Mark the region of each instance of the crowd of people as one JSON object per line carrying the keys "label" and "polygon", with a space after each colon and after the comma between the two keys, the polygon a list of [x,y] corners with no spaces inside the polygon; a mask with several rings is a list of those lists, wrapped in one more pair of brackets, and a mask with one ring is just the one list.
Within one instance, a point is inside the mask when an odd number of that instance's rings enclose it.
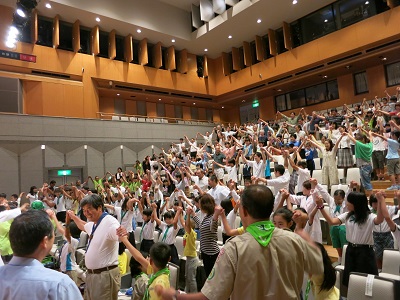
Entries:
{"label": "crowd of people", "polygon": [[[360,272],[377,275],[382,265],[383,248],[394,248],[394,234],[400,242],[400,228],[397,224],[399,206],[386,206],[385,191],[374,192],[371,180],[391,180],[390,190],[396,190],[396,197],[400,196],[400,167],[399,145],[400,129],[400,104],[397,96],[366,101],[351,108],[345,104],[340,111],[333,107],[327,115],[313,111],[309,116],[303,108],[288,116],[278,111],[274,120],[228,126],[218,125],[212,131],[189,138],[185,136],[158,155],[147,156],[143,162],[137,161],[131,172],[118,169],[114,175],[110,172],[66,185],[58,185],[55,181],[32,187],[27,194],[14,195],[8,200],[5,194],[0,194],[0,252],[5,266],[0,267],[0,290],[6,293],[6,299],[18,299],[29,293],[37,293],[33,300],[57,295],[62,299],[77,299],[78,286],[83,280],[85,299],[117,299],[121,278],[129,264],[134,282],[132,299],[299,299],[312,292],[316,299],[340,299],[339,290],[335,287],[336,273],[322,243],[321,216],[329,222],[333,247],[337,249],[340,264],[344,245],[347,245],[343,284],[348,287],[350,272]],[[168,262],[181,265],[176,244],[176,236],[183,236],[185,263],[185,293],[180,293],[170,288]],[[54,244],[54,230],[65,239],[59,255],[61,274],[44,268],[41,262]],[[360,182],[350,181],[346,189],[338,189],[330,194],[331,187],[339,183],[338,169],[342,168],[346,178],[348,169],[357,166],[360,171]],[[75,256],[82,230],[88,234],[84,263],[81,267]],[[196,273],[201,264],[208,279],[200,286],[196,281]],[[315,158],[320,158],[322,173],[320,182],[312,176],[315,169]],[[224,247],[218,244],[217,232],[222,226]],[[310,289],[302,290],[304,272],[308,277]],[[32,273],[21,276],[25,266],[31,267]],[[132,254],[131,260],[126,262],[125,248]],[[141,229],[139,239],[134,235],[137,227]],[[25,283],[33,284],[29,291],[23,287]],[[154,231],[159,231],[158,241],[154,240]]]}

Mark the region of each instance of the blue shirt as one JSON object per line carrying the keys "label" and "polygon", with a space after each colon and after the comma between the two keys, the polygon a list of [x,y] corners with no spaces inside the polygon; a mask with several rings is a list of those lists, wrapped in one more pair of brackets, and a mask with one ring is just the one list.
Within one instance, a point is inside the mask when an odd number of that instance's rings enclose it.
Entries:
{"label": "blue shirt", "polygon": [[395,140],[389,138],[388,140],[387,138],[388,148],[388,152],[386,158],[387,159],[398,159],[399,157],[398,148],[399,150],[399,143]]}
{"label": "blue shirt", "polygon": [[76,284],[66,275],[60,272],[45,268],[42,263],[35,259],[14,256],[8,265],[0,267],[0,293],[2,299],[35,300],[53,299],[56,300],[78,300],[83,298]]}

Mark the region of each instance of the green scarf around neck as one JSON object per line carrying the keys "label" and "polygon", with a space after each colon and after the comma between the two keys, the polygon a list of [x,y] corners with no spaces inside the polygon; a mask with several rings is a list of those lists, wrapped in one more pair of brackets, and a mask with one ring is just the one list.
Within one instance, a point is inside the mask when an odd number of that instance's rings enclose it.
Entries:
{"label": "green scarf around neck", "polygon": [[170,272],[168,268],[167,267],[165,268],[160,270],[150,276],[146,290],[144,296],[143,300],[149,300],[150,298],[150,290],[149,288],[156,278],[163,274],[170,275]]}
{"label": "green scarf around neck", "polygon": [[246,228],[246,231],[250,233],[256,240],[261,246],[266,247],[269,243],[272,237],[272,234],[275,228],[275,227],[271,221],[267,220],[268,221],[262,221],[254,223],[250,225]]}

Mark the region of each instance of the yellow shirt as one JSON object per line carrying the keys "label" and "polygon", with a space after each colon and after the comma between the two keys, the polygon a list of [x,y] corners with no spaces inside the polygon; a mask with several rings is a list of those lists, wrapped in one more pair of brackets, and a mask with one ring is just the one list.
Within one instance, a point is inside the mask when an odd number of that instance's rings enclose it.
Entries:
{"label": "yellow shirt", "polygon": [[196,257],[197,255],[195,242],[197,237],[197,234],[192,228],[190,233],[185,233],[184,237],[183,235],[184,243],[184,248],[183,255],[185,256],[192,257]]}
{"label": "yellow shirt", "polygon": [[[170,288],[170,283],[169,276],[165,274],[162,274],[156,278],[149,287],[149,290],[150,300],[161,300],[162,298],[157,295],[155,291],[155,286],[159,285],[166,289]],[[147,269],[147,274],[149,275],[153,273],[153,270],[150,264]]]}
{"label": "yellow shirt", "polygon": [[314,296],[315,300],[336,300],[340,298],[340,294],[338,289],[334,286],[329,290],[324,290],[320,291],[321,286],[323,282],[324,276],[323,274],[319,275],[312,275],[311,280],[311,284],[312,292]]}
{"label": "yellow shirt", "polygon": [[128,261],[127,255],[125,252],[118,256],[118,258],[120,274],[123,275],[126,273]]}
{"label": "yellow shirt", "polygon": [[243,226],[242,226],[238,228],[237,228],[239,235],[242,235],[245,231]]}

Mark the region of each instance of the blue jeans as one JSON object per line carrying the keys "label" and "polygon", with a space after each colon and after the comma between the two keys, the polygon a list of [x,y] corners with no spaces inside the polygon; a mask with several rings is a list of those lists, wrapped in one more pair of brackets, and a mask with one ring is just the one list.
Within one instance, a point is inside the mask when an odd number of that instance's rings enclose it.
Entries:
{"label": "blue jeans", "polygon": [[371,180],[372,166],[370,165],[365,165],[360,167],[360,171],[361,183],[365,190],[372,190]]}

